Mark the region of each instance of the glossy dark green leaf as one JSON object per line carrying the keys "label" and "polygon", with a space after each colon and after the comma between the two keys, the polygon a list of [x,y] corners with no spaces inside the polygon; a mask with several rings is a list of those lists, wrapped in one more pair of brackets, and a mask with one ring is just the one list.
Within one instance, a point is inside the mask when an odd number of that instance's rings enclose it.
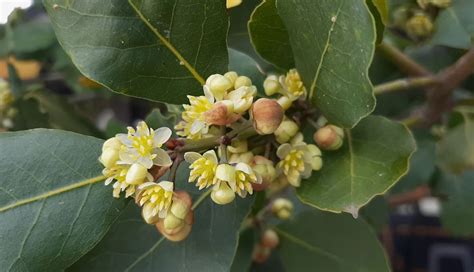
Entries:
{"label": "glossy dark green leaf", "polygon": [[468,49],[472,46],[472,42],[474,37],[474,1],[470,0],[453,0],[451,6],[445,9],[441,10],[436,19],[435,26],[436,31],[432,38],[431,43],[438,45],[448,46],[458,48]]}
{"label": "glossy dark green leaf", "polygon": [[377,195],[383,194],[408,172],[409,160],[416,148],[416,144],[411,133],[404,125],[379,116],[371,116],[364,119],[352,130],[345,130],[345,137],[343,146],[339,150],[332,152],[324,152],[323,157],[324,164],[320,172],[314,172],[308,180],[303,180],[301,186],[297,191],[298,195],[303,202],[320,209],[335,212],[345,211],[357,216],[358,210]]}
{"label": "glossy dark green leaf", "polygon": [[280,225],[276,228],[281,240],[279,251],[285,267],[288,271],[330,271],[335,272],[358,271],[377,272],[390,271],[383,249],[378,241],[376,236],[370,228],[367,223],[360,219],[356,220],[348,215],[336,215],[314,210],[302,213],[294,219]]}
{"label": "glossy dark green leaf", "polygon": [[252,228],[247,228],[240,233],[239,242],[237,250],[230,270],[232,272],[242,272],[249,271],[252,261],[252,255],[254,247],[257,241],[255,230]]}
{"label": "glossy dark green leaf", "polygon": [[[105,237],[95,248],[68,270],[73,271],[138,271],[142,272],[155,271],[229,271],[236,253],[240,227],[243,220],[247,215],[253,202],[253,197],[242,199],[238,198],[232,203],[222,206],[215,204],[208,196],[195,210],[195,219],[190,236],[180,242],[170,242],[160,235],[154,226],[146,224],[141,217],[140,210],[134,203],[130,204]],[[197,191],[193,183],[187,183],[187,177],[189,172],[187,163],[183,163],[178,170],[177,187],[187,191],[193,196],[194,202],[204,191]]]}
{"label": "glossy dark green leaf", "polygon": [[384,196],[377,196],[361,209],[361,215],[366,221],[377,233],[381,233],[383,230],[383,228],[389,225],[390,213],[390,208],[388,203]]}
{"label": "glossy dark green leaf", "polygon": [[375,102],[372,86],[368,77],[368,69],[374,53],[376,34],[374,20],[364,0],[355,0],[351,1],[343,0],[286,0],[277,2],[278,12],[288,31],[297,69],[300,73],[308,92],[309,99],[317,105],[330,122],[345,127],[352,127],[374,110]]}
{"label": "glossy dark green leaf", "polygon": [[102,140],[62,131],[38,129],[29,131],[0,134],[0,265],[3,271],[62,271],[86,253],[101,239],[118,216],[124,205],[124,201],[113,198],[111,188],[103,185],[102,168],[97,160],[101,149]]}
{"label": "glossy dark green leaf", "polygon": [[278,13],[276,6],[276,0],[263,0],[257,7],[252,14],[249,22],[248,23],[248,29],[251,39],[253,45],[262,58],[271,63],[285,70],[288,70],[295,67],[293,55],[290,43],[288,33],[284,24]]}
{"label": "glossy dark green leaf", "polygon": [[[374,20],[376,28],[377,40],[377,44],[380,44],[383,40],[384,33],[385,29],[386,17],[384,19],[382,12],[387,12],[383,15],[388,16],[388,10],[384,11],[384,6],[386,10],[386,6],[384,0],[378,1],[370,0],[366,0],[366,2],[374,18]],[[381,6],[376,6],[378,5],[383,5]]]}
{"label": "glossy dark green leaf", "polygon": [[446,200],[443,203],[441,215],[441,220],[444,227],[456,235],[470,235],[474,234],[474,211],[472,208],[474,204],[474,199],[472,196],[474,193],[474,171],[468,171],[462,174],[456,175],[448,173],[444,173],[440,179],[439,190]]}
{"label": "glossy dark green leaf", "polygon": [[109,0],[99,1],[89,0],[79,1],[57,0],[44,0],[45,6],[52,21],[55,32],[61,44],[74,63],[83,74],[116,92],[132,96],[172,103],[183,103],[187,100],[186,95],[202,93],[201,85],[208,76],[215,73],[225,73],[228,61],[226,37],[228,26],[228,20],[224,1],[189,0],[183,1],[164,0],[160,1],[148,0]]}
{"label": "glossy dark green leaf", "polygon": [[243,53],[233,49],[229,49],[229,71],[236,71],[240,75],[244,75],[249,77],[252,81],[253,85],[255,85],[259,91],[263,91],[263,82],[265,78],[265,75],[259,65],[254,59],[247,55]]}

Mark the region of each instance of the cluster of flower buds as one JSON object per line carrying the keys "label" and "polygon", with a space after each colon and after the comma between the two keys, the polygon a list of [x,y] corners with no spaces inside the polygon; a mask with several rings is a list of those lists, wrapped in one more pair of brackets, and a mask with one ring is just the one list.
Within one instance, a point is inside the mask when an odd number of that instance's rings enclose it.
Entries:
{"label": "cluster of flower buds", "polygon": [[452,5],[452,0],[417,0],[417,5],[409,4],[401,5],[394,11],[392,24],[395,27],[405,32],[407,36],[416,41],[422,41],[427,39],[433,34],[435,27],[433,22],[436,18],[437,14],[436,9],[445,9]]}
{"label": "cluster of flower buds", "polygon": [[267,260],[270,255],[272,250],[276,248],[279,244],[279,237],[277,233],[273,230],[271,229],[266,229],[261,235],[259,243],[258,242],[254,248],[254,250],[252,256],[253,261],[257,263],[263,263]]}
{"label": "cluster of flower buds", "polygon": [[[177,134],[190,140],[195,140],[212,137],[225,136],[228,130],[237,131],[230,143],[226,143],[224,149],[214,147],[201,153],[195,152],[188,152],[183,156],[190,165],[191,173],[188,182],[195,182],[198,189],[212,188],[211,198],[217,203],[223,205],[232,202],[236,195],[244,197],[256,190],[263,190],[277,180],[288,183],[296,187],[300,186],[301,180],[310,176],[312,172],[320,170],[323,163],[320,150],[315,144],[307,144],[303,139],[298,123],[285,113],[295,101],[305,100],[307,93],[299,74],[296,70],[292,69],[285,75],[271,75],[266,78],[263,86],[266,94],[276,98],[260,98],[256,100],[257,88],[247,76],[240,76],[235,72],[231,71],[223,75],[217,74],[210,76],[203,87],[203,96],[188,96],[189,104],[183,105],[182,119],[175,127]],[[325,150],[337,150],[342,144],[343,130],[335,126],[327,126],[319,132],[317,139]],[[273,152],[266,152],[260,148],[249,148],[248,137],[240,137],[244,132],[246,126],[253,129],[253,136],[267,136],[269,148],[273,148]],[[330,130],[325,132],[326,127]]]}
{"label": "cluster of flower buds", "polygon": [[14,101],[14,97],[12,93],[8,83],[2,79],[0,77],[0,128],[7,129],[12,128],[13,126],[13,119],[17,112],[15,108],[11,107]]}
{"label": "cluster of flower buds", "polygon": [[291,216],[293,209],[293,203],[289,200],[285,198],[278,198],[273,201],[271,208],[273,215],[282,220],[288,220]]}
{"label": "cluster of flower buds", "polygon": [[[155,224],[159,231],[169,240],[176,241],[182,240],[189,234],[194,218],[191,199],[187,193],[174,190],[174,175],[178,165],[173,165],[171,157],[179,164],[182,157],[189,164],[190,172],[188,181],[194,183],[199,190],[208,189],[212,200],[219,205],[231,203],[238,196],[243,198],[257,190],[290,185],[299,187],[302,179],[309,177],[313,171],[319,171],[323,164],[321,151],[317,145],[325,150],[337,150],[343,143],[344,131],[336,126],[323,124],[314,136],[315,145],[306,143],[297,122],[289,112],[293,102],[303,103],[306,98],[306,90],[297,71],[293,68],[285,75],[267,77],[264,83],[265,93],[270,96],[278,95],[274,98],[257,98],[257,87],[253,85],[251,79],[231,71],[223,75],[215,74],[208,77],[203,88],[203,96],[188,96],[189,104],[183,105],[182,119],[175,126],[176,134],[182,137],[169,140],[173,132],[168,128],[150,129],[145,122],[139,122],[136,128],[128,127],[128,134],[119,134],[104,142],[99,160],[105,167],[103,171],[107,185],[113,182],[113,197],[120,197],[121,192],[125,192],[125,197],[134,196],[136,204],[142,207],[142,215],[147,224]],[[272,213],[282,220],[290,218],[293,206],[287,199],[277,199],[272,206]],[[170,169],[170,179],[157,182]],[[163,145],[167,147],[168,151],[162,150]]]}

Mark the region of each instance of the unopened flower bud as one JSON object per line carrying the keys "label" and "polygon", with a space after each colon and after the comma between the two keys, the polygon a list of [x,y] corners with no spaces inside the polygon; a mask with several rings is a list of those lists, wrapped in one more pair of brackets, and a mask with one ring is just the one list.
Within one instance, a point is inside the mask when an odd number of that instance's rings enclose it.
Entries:
{"label": "unopened flower bud", "polygon": [[267,185],[273,181],[276,177],[276,172],[273,161],[270,160],[262,156],[254,156],[253,160],[252,167],[255,172],[261,176],[262,180],[262,184],[267,184]]}
{"label": "unopened flower bud", "polygon": [[168,213],[164,220],[164,225],[165,229],[170,230],[172,230],[180,228],[184,226],[184,220],[179,218],[175,216],[171,213]]}
{"label": "unopened flower bud", "polygon": [[167,229],[165,226],[165,220],[167,219],[163,219],[159,220],[156,224],[156,227],[161,234],[166,238],[171,241],[177,242],[180,241],[184,240],[190,233],[192,229],[192,225],[194,220],[194,215],[193,211],[190,211],[184,220],[180,220],[184,224],[180,227],[172,229]]}
{"label": "unopened flower bud", "polygon": [[434,27],[433,23],[430,17],[426,14],[422,12],[417,12],[416,14],[409,19],[406,23],[406,30],[409,36],[410,36],[416,39],[422,39],[427,37],[430,36],[433,31]]}
{"label": "unopened flower bud", "polygon": [[288,142],[288,141],[296,135],[299,129],[298,125],[293,121],[292,121],[288,119],[287,120],[283,120],[280,125],[274,133],[276,137],[277,142],[281,144]]}
{"label": "unopened flower bud", "polygon": [[110,168],[114,166],[118,160],[119,158],[119,151],[115,149],[111,148],[105,148],[107,149],[103,150],[100,158],[100,162],[107,168]]}
{"label": "unopened flower bud", "polygon": [[277,102],[285,111],[290,108],[293,102],[289,97],[285,96],[280,96],[282,97],[278,98]]}
{"label": "unopened flower bud", "polygon": [[307,146],[309,153],[311,156],[311,160],[310,162],[312,170],[317,171],[321,169],[323,165],[323,161],[321,157],[322,154],[320,149],[315,145],[311,144],[307,145]]}
{"label": "unopened flower bud", "polygon": [[264,231],[261,238],[261,242],[263,246],[268,248],[273,249],[277,247],[279,243],[279,239],[278,235],[275,231],[271,229],[268,229]]}
{"label": "unopened flower bud", "polygon": [[253,105],[251,110],[251,114],[253,121],[254,127],[258,133],[262,135],[271,134],[275,132],[278,128],[282,122],[284,114],[281,106],[274,100],[266,98],[259,98]]}
{"label": "unopened flower bud", "polygon": [[281,88],[282,88],[278,78],[276,75],[269,75],[264,81],[263,85],[265,94],[268,96],[272,96],[272,95],[277,93],[280,92]]}
{"label": "unopened flower bud", "polygon": [[227,91],[231,89],[233,85],[231,81],[226,77],[222,75],[218,74],[214,74],[216,75],[211,75],[206,82],[207,87],[208,86],[209,90],[214,96],[218,100],[222,100],[225,95]]}
{"label": "unopened flower bud", "polygon": [[272,207],[272,213],[280,219],[283,220],[288,220],[291,215],[293,209],[293,205],[291,201],[285,198],[278,198],[273,202]]}
{"label": "unopened flower bud", "polygon": [[234,89],[237,89],[243,86],[252,86],[252,82],[250,78],[246,76],[240,76],[235,80],[234,85]]}
{"label": "unopened flower bud", "polygon": [[192,200],[190,195],[187,192],[183,191],[176,191],[173,199],[173,203],[171,206],[170,210],[173,215],[180,219],[184,219],[191,209],[192,204]]}
{"label": "unopened flower bud", "polygon": [[105,141],[102,148],[103,152],[106,149],[114,149],[119,150],[122,145],[121,141],[116,137],[114,137]]}
{"label": "unopened flower bud", "polygon": [[343,142],[344,132],[342,128],[332,125],[327,125],[317,130],[314,134],[313,138],[316,144],[321,148],[325,150],[337,150],[342,146]]}
{"label": "unopened flower bud", "polygon": [[142,184],[144,182],[148,172],[148,169],[142,165],[138,163],[133,163],[135,164],[132,164],[127,173],[125,181],[126,183],[136,185]]}
{"label": "unopened flower bud", "polygon": [[233,190],[227,185],[227,182],[222,182],[219,187],[218,189],[212,191],[211,194],[211,199],[216,203],[220,205],[224,205],[229,203],[233,201],[235,198],[235,194]]}
{"label": "unopened flower bud", "polygon": [[241,162],[245,163],[250,164],[253,159],[254,155],[251,151],[247,151],[249,152],[238,153],[232,154],[229,159],[228,162],[232,164]]}
{"label": "unopened flower bud", "polygon": [[226,100],[223,101],[220,101],[214,104],[211,109],[205,112],[204,115],[205,122],[210,125],[227,125],[233,123],[241,117],[239,115],[234,113],[233,102]]}
{"label": "unopened flower bud", "polygon": [[224,74],[224,76],[228,79],[229,79],[232,84],[234,84],[237,78],[238,78],[238,74],[237,73],[233,71],[230,71]]}
{"label": "unopened flower bud", "polygon": [[267,260],[271,253],[271,249],[267,247],[265,247],[259,244],[257,244],[254,249],[253,253],[252,254],[252,260],[257,263],[263,263]]}

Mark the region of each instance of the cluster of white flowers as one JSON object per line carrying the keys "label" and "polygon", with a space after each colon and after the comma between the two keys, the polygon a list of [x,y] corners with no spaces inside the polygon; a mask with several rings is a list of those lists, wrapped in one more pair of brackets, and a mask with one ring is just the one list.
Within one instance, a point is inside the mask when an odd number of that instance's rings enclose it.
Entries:
{"label": "cluster of white flowers", "polygon": [[156,130],[150,129],[144,121],[138,123],[136,131],[133,127],[128,127],[128,134],[118,134],[114,137],[108,140],[103,144],[102,153],[99,160],[104,166],[103,174],[107,178],[105,182],[107,185],[113,182],[113,197],[119,197],[121,192],[125,190],[125,197],[131,196],[138,192],[141,197],[139,203],[143,208],[145,218],[149,218],[159,216],[164,218],[171,204],[173,192],[173,183],[166,181],[162,181],[158,183],[154,183],[154,178],[150,172],[154,166],[161,167],[167,167],[171,166],[172,162],[167,152],[161,149],[162,145],[167,142],[171,135],[171,130],[168,128],[160,128]]}
{"label": "cluster of white flowers", "polygon": [[[293,68],[285,75],[272,75],[267,77],[263,87],[268,96],[279,95],[275,98],[257,98],[257,88],[248,77],[239,75],[232,71],[223,75],[215,74],[208,77],[203,87],[203,96],[188,96],[189,104],[183,105],[182,119],[175,126],[176,134],[182,137],[168,142],[170,150],[166,151],[161,148],[170,138],[173,132],[168,128],[150,129],[145,122],[139,122],[136,129],[129,127],[127,134],[119,134],[104,143],[99,161],[105,166],[103,173],[106,177],[106,184],[113,183],[113,196],[118,198],[123,190],[126,197],[134,196],[137,204],[142,207],[142,215],[147,223],[156,224],[161,233],[171,240],[184,239],[190,231],[193,220],[191,208],[192,200],[187,193],[174,190],[174,179],[177,168],[182,159],[189,163],[190,173],[188,181],[195,183],[199,190],[208,189],[212,200],[217,204],[224,205],[232,202],[238,196],[243,198],[257,190],[262,190],[273,184],[299,186],[302,179],[307,178],[315,171],[320,170],[323,164],[321,151],[318,146],[326,150],[337,150],[342,144],[343,130],[335,126],[329,125],[320,128],[313,136],[317,145],[306,143],[296,119],[287,114],[295,101],[305,104],[306,90],[297,71]],[[273,211],[280,218],[288,218],[292,208],[284,202],[278,210]],[[170,153],[177,164],[170,171],[171,180],[156,182],[173,164]],[[191,144],[201,142],[204,146],[199,144],[193,149]]]}

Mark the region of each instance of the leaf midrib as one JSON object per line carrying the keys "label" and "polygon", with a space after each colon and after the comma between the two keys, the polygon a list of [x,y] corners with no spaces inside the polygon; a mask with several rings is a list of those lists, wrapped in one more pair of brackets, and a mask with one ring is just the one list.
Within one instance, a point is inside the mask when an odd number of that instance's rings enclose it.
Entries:
{"label": "leaf midrib", "polygon": [[309,96],[309,100],[312,100],[316,86],[322,66],[329,47],[333,31],[343,5],[344,1],[341,1],[337,11],[333,18],[335,19],[333,21],[332,19],[332,24],[328,32],[328,36],[326,40],[326,42],[321,55],[321,59],[317,67],[313,81],[310,88]]}
{"label": "leaf midrib", "polygon": [[30,203],[35,202],[39,200],[46,199],[51,197],[57,195],[79,188],[95,183],[102,181],[106,178],[102,176],[98,176],[84,180],[46,192],[39,195],[24,199],[15,202],[2,207],[0,207],[0,212],[4,212],[11,209]]}
{"label": "leaf midrib", "polygon": [[153,33],[165,47],[169,49],[175,57],[179,60],[180,64],[183,64],[192,75],[201,85],[205,85],[205,81],[201,75],[197,71],[181,54],[171,43],[171,42],[166,39],[158,30],[158,29],[153,26],[140,10],[133,2],[133,0],[128,0],[128,3],[132,8],[138,16]]}

